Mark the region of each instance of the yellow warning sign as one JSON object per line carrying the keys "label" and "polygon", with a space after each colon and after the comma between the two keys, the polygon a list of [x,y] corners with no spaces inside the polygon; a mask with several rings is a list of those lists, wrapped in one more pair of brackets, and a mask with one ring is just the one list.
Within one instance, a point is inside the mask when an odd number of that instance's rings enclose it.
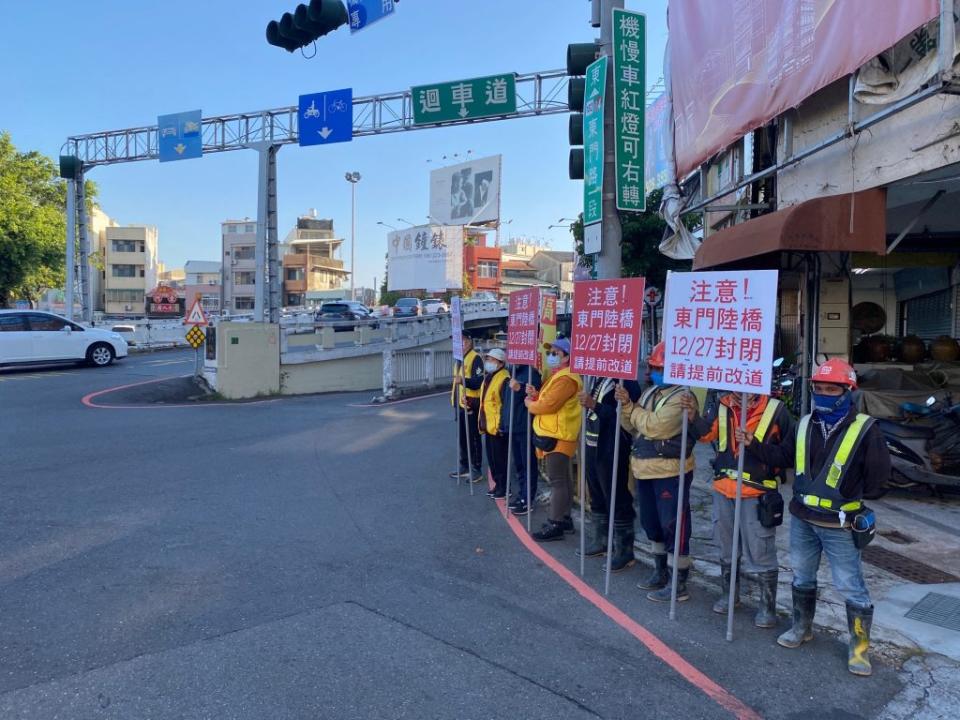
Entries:
{"label": "yellow warning sign", "polygon": [[194,324],[186,334],[186,339],[191,346],[195,349],[198,349],[205,341],[205,332],[198,326]]}

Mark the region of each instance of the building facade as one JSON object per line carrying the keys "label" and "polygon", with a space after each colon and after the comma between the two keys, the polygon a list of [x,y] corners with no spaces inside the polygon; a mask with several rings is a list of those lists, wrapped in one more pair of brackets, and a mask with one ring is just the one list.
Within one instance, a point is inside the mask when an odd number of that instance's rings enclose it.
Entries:
{"label": "building facade", "polygon": [[186,307],[188,312],[195,300],[199,299],[205,312],[219,314],[222,290],[221,281],[222,263],[214,261],[205,261],[189,260],[185,265],[185,278],[184,283]]}
{"label": "building facade", "polygon": [[349,276],[339,256],[343,241],[335,237],[332,220],[318,218],[315,209],[309,215],[299,217],[294,228],[289,232],[282,247],[283,253],[282,261],[283,287],[282,304],[286,307],[311,307],[341,291]]}
{"label": "building facade", "polygon": [[156,227],[139,225],[105,227],[102,232],[104,258],[102,276],[104,299],[104,312],[108,315],[142,316],[145,312],[147,292],[157,286],[158,250],[158,233]]}
{"label": "building facade", "polygon": [[486,233],[468,229],[463,251],[464,277],[465,285],[473,292],[487,291],[497,295],[500,293],[502,252],[500,247],[488,247]]}
{"label": "building facade", "polygon": [[242,220],[227,220],[221,223],[222,253],[222,298],[220,306],[222,312],[235,314],[253,312],[255,305],[256,264],[255,254],[256,242],[256,221],[246,218]]}

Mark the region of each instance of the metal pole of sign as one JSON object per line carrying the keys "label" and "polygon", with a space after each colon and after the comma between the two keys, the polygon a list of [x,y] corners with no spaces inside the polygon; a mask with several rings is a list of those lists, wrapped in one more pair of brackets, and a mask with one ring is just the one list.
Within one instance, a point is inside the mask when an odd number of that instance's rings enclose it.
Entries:
{"label": "metal pole of sign", "polygon": [[[532,416],[527,412],[526,431],[526,502],[527,506],[526,523],[528,534],[531,530],[531,519],[534,500],[531,496],[532,475],[530,474],[534,471],[532,467],[531,454]],[[532,369],[528,365],[528,380],[532,380]],[[536,472],[539,472],[539,468],[536,468]]]}
{"label": "metal pole of sign", "polygon": [[[688,415],[685,409],[682,414],[680,464],[678,498],[675,535],[673,547],[673,555],[674,559],[672,573],[671,598],[669,617],[672,621],[676,619],[676,608],[678,588],[679,566],[679,552],[681,548],[682,539],[683,511],[685,496],[686,459],[688,438]],[[689,388],[684,388],[684,396],[689,395]]]}
{"label": "metal pole of sign", "polygon": [[464,439],[466,443],[468,462],[468,471],[467,469],[468,478],[467,482],[469,486],[471,496],[474,496],[473,468],[471,446],[469,403],[466,399],[465,386],[464,386],[464,404],[467,406],[463,409],[464,415],[463,419],[465,426]]}
{"label": "metal pole of sign", "polygon": [[[586,454],[586,445],[585,434],[587,416],[585,407],[581,407],[581,424],[579,458],[579,490],[580,512],[580,574],[582,578],[585,573],[585,507],[586,503],[585,492]],[[585,375],[584,380],[588,379]]]}
{"label": "metal pole of sign", "polygon": [[[504,506],[504,516],[509,518],[510,490],[510,478],[513,467],[513,451],[512,444],[515,395],[511,386],[510,388],[510,402],[508,432],[508,447],[506,477],[506,490]],[[516,366],[514,365],[511,370],[510,384],[515,381],[516,371]]]}
{"label": "metal pole of sign", "polygon": [[74,317],[74,299],[76,264],[75,258],[76,246],[76,181],[68,178],[66,197],[66,259],[65,308],[64,316],[72,321]]}
{"label": "metal pole of sign", "polygon": [[[458,487],[461,483],[460,463],[461,441],[461,417],[462,409],[460,405],[461,387],[459,384],[455,384],[453,393],[454,399],[454,406],[457,426],[456,437],[457,452],[456,455],[456,474]],[[462,360],[460,366],[462,372]]]}
{"label": "metal pole of sign", "polygon": [[[734,519],[733,542],[731,561],[731,587],[728,602],[726,641],[733,641],[734,606],[736,585],[736,580],[738,576],[740,531],[741,525],[740,520],[745,450],[742,443],[739,445],[737,479]],[[740,427],[745,433],[747,420],[747,393],[741,393]]]}
{"label": "metal pole of sign", "polygon": [[[616,508],[617,485],[619,465],[620,437],[620,429],[619,425],[622,408],[622,404],[618,399],[617,406],[614,449],[612,463],[611,489],[608,522],[607,554],[606,561],[605,586],[604,593],[609,596],[609,591],[613,550],[614,520]],[[617,382],[618,387],[622,387],[622,381]]]}

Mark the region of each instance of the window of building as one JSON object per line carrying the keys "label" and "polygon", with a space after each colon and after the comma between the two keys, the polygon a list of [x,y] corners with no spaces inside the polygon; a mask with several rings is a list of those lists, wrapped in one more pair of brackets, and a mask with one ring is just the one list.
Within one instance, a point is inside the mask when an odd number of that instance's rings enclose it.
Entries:
{"label": "window of building", "polygon": [[252,297],[236,297],[234,301],[234,306],[236,310],[251,310],[255,308],[255,299]]}
{"label": "window of building", "polygon": [[23,314],[0,314],[0,332],[21,332],[27,330],[25,320]]}
{"label": "window of building", "polygon": [[137,277],[137,266],[133,264],[111,264],[111,271],[112,277],[123,278],[132,278]]}
{"label": "window of building", "polygon": [[227,233],[233,234],[237,233],[237,225],[235,224],[230,224],[228,225],[227,226]]}
{"label": "window of building", "polygon": [[478,262],[478,277],[483,278],[497,278],[498,274],[499,265],[497,261],[484,261],[482,260]]}
{"label": "window of building", "polygon": [[107,289],[105,292],[105,300],[109,302],[129,304],[142,304],[144,301],[144,292],[140,290],[126,289]]}
{"label": "window of building", "polygon": [[291,281],[300,281],[304,279],[304,272],[303,268],[287,268],[286,273],[286,280]]}
{"label": "window of building", "polygon": [[137,252],[137,243],[135,240],[113,239],[111,244],[113,252]]}
{"label": "window of building", "polygon": [[238,260],[250,260],[255,259],[255,247],[251,245],[247,246],[235,246],[233,252],[234,258]]}
{"label": "window of building", "polygon": [[254,224],[246,224],[245,226],[245,230],[243,230],[247,233],[255,233],[256,231],[256,225]]}
{"label": "window of building", "polygon": [[240,271],[234,273],[234,284],[239,285],[251,285],[255,284],[255,272],[251,271]]}

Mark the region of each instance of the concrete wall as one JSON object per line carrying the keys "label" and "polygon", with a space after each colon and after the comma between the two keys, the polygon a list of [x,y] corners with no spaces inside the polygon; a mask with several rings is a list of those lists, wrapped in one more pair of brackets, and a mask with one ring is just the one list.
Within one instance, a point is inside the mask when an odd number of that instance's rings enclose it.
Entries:
{"label": "concrete wall", "polygon": [[258,323],[222,322],[217,326],[217,359],[216,386],[219,393],[229,399],[241,399],[280,392],[280,358],[279,325]]}

